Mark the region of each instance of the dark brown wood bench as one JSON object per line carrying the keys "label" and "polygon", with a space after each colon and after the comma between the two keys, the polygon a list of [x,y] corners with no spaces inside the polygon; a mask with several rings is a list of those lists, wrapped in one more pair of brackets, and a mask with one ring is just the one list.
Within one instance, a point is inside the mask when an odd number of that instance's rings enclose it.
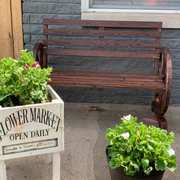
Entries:
{"label": "dark brown wood bench", "polygon": [[[154,94],[155,98],[152,102],[151,107],[159,122],[159,126],[164,129],[167,129],[167,123],[164,115],[166,112],[169,104],[172,80],[172,62],[170,53],[167,47],[161,47],[161,40],[162,22],[137,22],[115,21],[102,21],[80,20],[50,19],[43,19],[43,43],[36,43],[33,50],[35,59],[40,63],[41,67],[47,67],[47,55],[70,56],[108,57],[125,58],[136,58],[154,59],[154,69],[152,73],[134,72],[113,72],[91,71],[69,70],[54,69],[50,77],[52,81],[48,84],[55,86],[93,87],[98,89],[107,88],[141,89],[147,89],[154,90]],[[93,37],[97,37],[97,40],[69,40],[68,36]],[[113,37],[122,38],[123,41],[115,40],[108,41],[103,38],[106,37]],[[55,36],[64,36],[63,39],[49,39],[48,35]],[[51,29],[49,25],[59,25],[61,29]],[[97,49],[77,49],[77,47],[93,47]],[[124,51],[107,49],[108,48],[116,48],[127,49]],[[81,26],[81,29],[72,29],[71,26]],[[133,41],[138,38],[146,39],[146,41]],[[126,41],[126,38],[134,39],[131,41]],[[54,47],[60,46],[62,48],[51,48]]]}

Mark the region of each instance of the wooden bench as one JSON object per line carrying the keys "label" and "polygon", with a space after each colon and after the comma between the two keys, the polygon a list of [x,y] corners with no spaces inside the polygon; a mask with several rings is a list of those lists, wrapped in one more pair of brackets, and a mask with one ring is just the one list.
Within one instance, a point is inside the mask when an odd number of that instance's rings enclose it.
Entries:
{"label": "wooden bench", "polygon": [[[164,129],[167,129],[167,123],[164,115],[166,112],[169,104],[172,80],[172,62],[170,53],[167,47],[161,47],[161,40],[162,22],[137,22],[115,21],[102,21],[80,20],[50,19],[43,19],[43,43],[36,43],[33,49],[35,59],[40,63],[41,67],[47,67],[47,55],[70,56],[108,57],[125,58],[145,58],[147,62],[148,60],[154,59],[154,69],[152,73],[134,72],[114,72],[92,71],[66,70],[54,69],[50,77],[52,81],[48,84],[55,86],[93,87],[98,89],[107,88],[141,89],[147,89],[154,90],[155,99],[152,101],[151,108],[155,114],[159,122],[159,126]],[[97,40],[69,40],[68,36],[79,37],[97,37]],[[49,39],[48,35],[55,36],[63,36],[63,39]],[[119,41],[115,40],[108,41],[104,39],[105,37],[112,38],[117,37]],[[59,25],[58,29],[47,28],[51,25]],[[71,29],[71,26],[80,26],[84,28]],[[83,49],[80,47],[92,47],[97,49]],[[107,48],[116,48],[119,50],[112,50]],[[126,49],[124,52],[118,49]],[[126,41],[127,38],[133,41]],[[138,40],[143,38],[143,42]],[[137,37],[138,41],[134,41]],[[59,46],[62,48],[54,48]]]}

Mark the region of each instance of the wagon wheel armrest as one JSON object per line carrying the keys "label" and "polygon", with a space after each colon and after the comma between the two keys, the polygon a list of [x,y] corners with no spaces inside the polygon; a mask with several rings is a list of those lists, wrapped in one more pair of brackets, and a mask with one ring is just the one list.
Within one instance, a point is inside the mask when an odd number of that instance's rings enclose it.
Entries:
{"label": "wagon wheel armrest", "polygon": [[166,80],[166,85],[169,84],[170,81],[172,81],[172,61],[169,49],[166,47],[161,47],[160,51],[161,55],[159,65],[159,72],[162,79],[166,79],[165,82]]}
{"label": "wagon wheel armrest", "polygon": [[38,42],[34,45],[33,50],[33,57],[34,57],[36,61],[38,61],[41,67],[43,67],[43,58],[42,51],[45,46],[41,43],[39,42]]}
{"label": "wagon wheel armrest", "polygon": [[161,93],[156,92],[155,97],[155,102],[157,99],[156,106],[158,114],[162,114],[161,115],[165,114],[168,108],[170,99],[171,92],[172,80],[172,60],[171,58],[169,49],[166,47],[161,47],[160,52],[160,53],[159,68],[160,77],[161,77],[165,85],[165,87],[166,89],[164,94],[159,94]]}

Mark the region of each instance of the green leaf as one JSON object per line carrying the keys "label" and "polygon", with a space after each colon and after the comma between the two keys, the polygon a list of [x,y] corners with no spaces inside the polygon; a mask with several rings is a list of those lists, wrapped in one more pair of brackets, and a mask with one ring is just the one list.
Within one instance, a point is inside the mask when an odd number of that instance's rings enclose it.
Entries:
{"label": "green leaf", "polygon": [[11,94],[1,94],[0,97],[0,101],[2,101]]}
{"label": "green leaf", "polygon": [[113,152],[111,155],[111,157],[117,157],[119,154],[119,152]]}
{"label": "green leaf", "polygon": [[154,148],[156,147],[156,141],[152,140],[150,140],[148,141],[150,145]]}
{"label": "green leaf", "polygon": [[172,155],[170,158],[170,160],[176,161],[177,157],[176,155]]}
{"label": "green leaf", "polygon": [[129,174],[130,176],[131,172],[130,166],[126,166],[124,169],[124,170],[128,176]]}
{"label": "green leaf", "polygon": [[11,106],[11,107],[14,106],[14,105],[10,97],[7,97],[5,102],[3,104],[4,107]]}
{"label": "green leaf", "polygon": [[27,86],[30,81],[30,79],[25,79],[22,84],[22,86]]}
{"label": "green leaf", "polygon": [[40,96],[41,98],[42,94],[43,96],[42,91],[38,90],[40,91],[31,91],[30,93],[32,98],[36,99],[37,98]]}
{"label": "green leaf", "polygon": [[131,150],[131,147],[128,147],[127,150],[128,154]]}
{"label": "green leaf", "polygon": [[148,168],[144,170],[145,174],[149,175],[153,169],[151,166],[149,167]]}
{"label": "green leaf", "polygon": [[141,145],[144,144],[147,144],[147,141],[144,140],[138,143]]}
{"label": "green leaf", "polygon": [[151,151],[154,151],[154,148],[150,145],[148,145],[148,149]]}
{"label": "green leaf", "polygon": [[158,160],[156,165],[159,170],[164,171],[166,167],[166,163],[167,164],[165,160],[161,159]]}
{"label": "green leaf", "polygon": [[139,163],[134,159],[130,161],[130,163],[133,167],[134,165],[134,168],[139,168]]}
{"label": "green leaf", "polygon": [[169,170],[173,171],[172,172],[177,169],[177,167],[176,163],[170,162],[167,164],[167,168],[169,168]]}
{"label": "green leaf", "polygon": [[158,137],[161,141],[166,141],[166,137],[167,139],[166,135],[161,133]]}
{"label": "green leaf", "polygon": [[144,157],[141,161],[143,165],[143,166],[148,167],[149,165],[149,160],[148,159],[144,159]]}
{"label": "green leaf", "polygon": [[113,169],[117,168],[116,167],[114,162],[110,161],[109,163],[109,167]]}
{"label": "green leaf", "polygon": [[19,66],[18,71],[20,74],[23,70],[23,68],[21,67],[20,68]]}
{"label": "green leaf", "polygon": [[137,144],[137,147],[139,150],[143,150],[143,145],[139,144]]}

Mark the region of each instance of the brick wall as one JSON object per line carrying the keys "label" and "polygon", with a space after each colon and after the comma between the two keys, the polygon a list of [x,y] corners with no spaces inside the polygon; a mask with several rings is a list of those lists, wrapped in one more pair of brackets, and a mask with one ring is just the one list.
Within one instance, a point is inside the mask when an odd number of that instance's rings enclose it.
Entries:
{"label": "brick wall", "polygon": [[[80,12],[81,4],[81,0],[23,0],[23,27],[25,48],[30,51],[33,49],[33,45],[37,42],[42,42],[42,24],[43,18],[48,18],[77,19],[81,18]],[[153,91],[147,90],[133,90],[111,89],[103,89],[102,91],[98,91],[93,88],[87,88],[55,87],[56,92],[57,91],[64,101],[79,102],[94,102],[115,103],[138,104],[150,104],[153,99]],[[153,72],[153,61],[151,60],[148,61],[143,59],[139,60],[134,60],[130,59],[126,60],[121,60],[114,58],[98,58],[90,57],[92,58],[84,57],[59,57],[57,62],[54,57],[50,56],[48,60],[50,65],[54,68],[57,68],[61,66],[62,69],[74,69],[114,71],[126,71],[149,72]],[[180,97],[178,96],[180,93],[180,71],[179,67],[180,63],[180,29],[163,29],[162,36],[162,46],[167,46],[170,50],[173,62],[173,77],[172,92],[170,104],[173,105],[180,105]]]}

